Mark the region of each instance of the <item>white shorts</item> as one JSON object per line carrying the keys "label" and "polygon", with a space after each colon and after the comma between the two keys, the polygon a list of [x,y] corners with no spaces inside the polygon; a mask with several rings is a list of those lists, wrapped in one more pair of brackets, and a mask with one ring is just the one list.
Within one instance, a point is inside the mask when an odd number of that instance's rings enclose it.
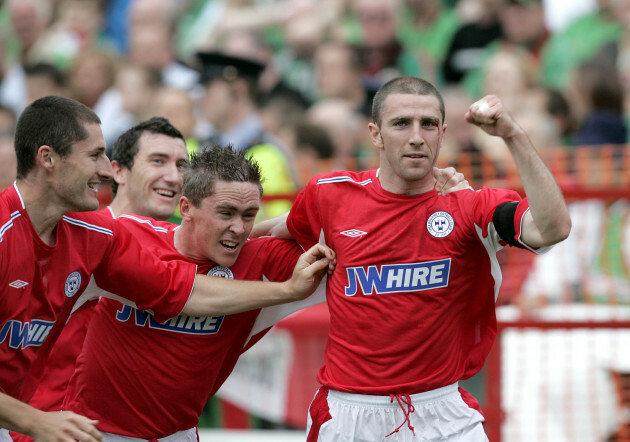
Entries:
{"label": "white shorts", "polygon": [[10,435],[9,430],[1,428],[0,429],[0,442],[13,442],[13,440]]}
{"label": "white shorts", "polygon": [[412,395],[375,396],[348,393],[320,388],[310,406],[307,424],[307,442],[404,442],[453,441],[462,442],[488,442],[483,426],[484,417],[478,412],[463,401],[456,382],[451,385],[430,391]]}
{"label": "white shorts", "polygon": [[148,440],[154,442],[156,441],[161,442],[199,442],[197,428],[190,428],[192,429],[177,432],[163,438],[155,439],[142,439],[130,437],[109,433],[103,433],[103,437],[102,442],[144,442]]}

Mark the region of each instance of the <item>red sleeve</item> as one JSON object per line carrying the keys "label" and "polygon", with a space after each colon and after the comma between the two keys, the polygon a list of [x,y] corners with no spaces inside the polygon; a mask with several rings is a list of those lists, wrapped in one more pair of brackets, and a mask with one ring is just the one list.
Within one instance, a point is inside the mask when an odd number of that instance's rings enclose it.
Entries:
{"label": "red sleeve", "polygon": [[130,231],[115,222],[114,239],[110,250],[94,273],[95,279],[99,287],[107,291],[120,296],[134,303],[138,309],[152,311],[157,321],[162,322],[180,314],[188,300],[193,288],[197,265],[188,262],[177,260],[163,260],[142,245]]}
{"label": "red sleeve", "polygon": [[278,282],[282,282],[291,278],[295,265],[300,256],[303,252],[302,248],[293,240],[282,240],[274,238],[263,238],[266,240],[265,247],[261,249],[259,256],[264,264],[263,270],[263,274],[269,281]]}
{"label": "red sleeve", "polygon": [[[471,215],[474,223],[482,228],[484,237],[488,235],[488,228],[493,222],[494,213],[498,205],[507,202],[519,202],[523,199],[517,192],[505,189],[492,189],[484,187],[480,190],[475,192],[475,200]],[[516,214],[522,213],[520,207]],[[514,219],[516,227],[517,219],[517,215]],[[520,224],[520,216],[518,217],[519,221]],[[518,231],[520,233],[520,225]]]}
{"label": "red sleeve", "polygon": [[320,234],[322,228],[319,213],[317,194],[318,187],[317,182],[318,177],[314,177],[308,184],[304,190],[299,193],[289,213],[287,220],[287,227],[292,237],[306,250],[319,242]]}

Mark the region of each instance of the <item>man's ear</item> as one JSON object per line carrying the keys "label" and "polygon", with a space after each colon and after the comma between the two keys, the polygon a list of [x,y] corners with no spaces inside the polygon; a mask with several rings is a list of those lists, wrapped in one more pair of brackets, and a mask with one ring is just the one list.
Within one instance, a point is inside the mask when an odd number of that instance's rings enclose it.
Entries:
{"label": "man's ear", "polygon": [[379,149],[383,149],[383,142],[382,137],[379,126],[375,123],[371,121],[368,125],[368,127],[372,143]]}
{"label": "man's ear", "polygon": [[190,221],[191,217],[191,213],[190,213],[192,205],[190,201],[187,197],[183,196],[182,195],[179,202],[180,214],[182,218],[182,223],[185,221]]}
{"label": "man's ear", "polygon": [[111,163],[113,174],[114,181],[119,185],[126,184],[127,179],[127,175],[128,169],[124,166],[122,166],[118,161],[114,160]]}
{"label": "man's ear", "polygon": [[39,147],[37,153],[36,162],[42,167],[51,172],[59,159],[59,157],[55,151],[49,145],[43,145]]}

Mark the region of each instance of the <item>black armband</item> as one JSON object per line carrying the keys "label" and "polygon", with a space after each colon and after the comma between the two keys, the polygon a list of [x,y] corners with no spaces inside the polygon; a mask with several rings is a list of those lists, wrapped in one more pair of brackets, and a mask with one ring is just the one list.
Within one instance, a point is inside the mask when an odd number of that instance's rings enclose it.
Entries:
{"label": "black armband", "polygon": [[506,202],[497,206],[493,215],[493,223],[500,238],[510,245],[521,248],[526,248],[515,239],[516,232],[514,226],[514,219],[517,207],[519,203],[517,202]]}

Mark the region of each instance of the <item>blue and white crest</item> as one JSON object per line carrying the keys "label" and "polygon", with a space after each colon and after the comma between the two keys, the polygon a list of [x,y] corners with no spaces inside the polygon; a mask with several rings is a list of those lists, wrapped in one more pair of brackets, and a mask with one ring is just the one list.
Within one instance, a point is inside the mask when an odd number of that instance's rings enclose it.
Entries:
{"label": "blue and white crest", "polygon": [[229,268],[222,266],[215,266],[208,271],[207,275],[210,276],[221,277],[223,278],[234,279],[234,277],[233,273]]}
{"label": "blue and white crest", "polygon": [[429,233],[433,236],[437,238],[442,238],[447,236],[453,231],[454,227],[454,220],[452,216],[448,213],[443,211],[439,211],[432,214],[429,218],[427,222],[427,228]]}
{"label": "blue and white crest", "polygon": [[82,279],[81,274],[77,271],[73,271],[75,272],[70,273],[67,278],[65,283],[64,292],[65,290],[65,295],[69,298],[73,297],[78,291],[81,285]]}

